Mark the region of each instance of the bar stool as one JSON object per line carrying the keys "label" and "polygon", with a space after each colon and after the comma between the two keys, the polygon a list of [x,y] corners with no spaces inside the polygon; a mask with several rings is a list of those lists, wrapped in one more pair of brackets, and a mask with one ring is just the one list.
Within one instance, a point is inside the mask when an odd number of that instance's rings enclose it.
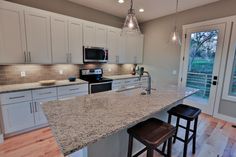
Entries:
{"label": "bar stool", "polygon": [[[196,146],[196,136],[197,132],[198,116],[200,115],[201,111],[200,109],[190,106],[182,104],[172,108],[168,111],[167,111],[169,115],[168,118],[168,123],[171,124],[171,119],[172,115],[177,117],[176,126],[176,131],[174,137],[173,143],[175,143],[177,139],[185,144],[184,145],[183,157],[186,157],[187,155],[188,143],[192,140],[193,140],[192,151],[193,154],[195,154]],[[183,139],[177,136],[179,127],[180,127],[186,130],[185,134],[185,138]],[[180,118],[181,118],[187,121],[187,126],[180,125],[179,122],[180,122]],[[194,121],[194,126],[192,130],[191,128],[191,122]],[[165,143],[162,151],[165,151],[166,143]],[[192,132],[192,136],[189,137],[190,132]]]}
{"label": "bar stool", "polygon": [[[147,151],[147,157],[153,157],[155,151],[167,157],[171,157],[172,142],[172,138],[176,131],[175,127],[169,124],[157,119],[153,118],[151,118],[134,126],[134,127],[128,129],[127,131],[129,135],[128,155],[126,156],[130,157],[137,157],[146,151]],[[137,153],[133,156],[132,156],[133,138],[134,138],[146,146],[146,147]],[[165,142],[168,141],[168,143],[167,154],[156,148]]]}

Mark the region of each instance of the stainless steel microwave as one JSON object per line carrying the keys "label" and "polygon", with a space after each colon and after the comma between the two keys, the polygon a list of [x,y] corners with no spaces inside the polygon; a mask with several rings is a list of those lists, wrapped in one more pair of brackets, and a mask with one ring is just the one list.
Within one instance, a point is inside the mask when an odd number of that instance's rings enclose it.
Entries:
{"label": "stainless steel microwave", "polygon": [[84,63],[104,63],[108,62],[108,50],[104,48],[94,47],[84,47],[83,54],[83,59]]}

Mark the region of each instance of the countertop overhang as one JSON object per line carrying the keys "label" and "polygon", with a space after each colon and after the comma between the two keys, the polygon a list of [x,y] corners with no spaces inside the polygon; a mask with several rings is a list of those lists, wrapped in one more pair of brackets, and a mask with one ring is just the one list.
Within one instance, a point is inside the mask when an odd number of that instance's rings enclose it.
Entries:
{"label": "countertop overhang", "polygon": [[103,138],[136,124],[171,105],[197,92],[198,90],[190,88],[173,88],[161,89],[154,91],[153,90],[151,95],[141,95],[141,89],[128,90],[124,92],[106,92],[77,97],[74,99],[50,102],[43,104],[43,109],[49,121],[49,125],[52,129],[54,135],[64,155],[68,155]]}

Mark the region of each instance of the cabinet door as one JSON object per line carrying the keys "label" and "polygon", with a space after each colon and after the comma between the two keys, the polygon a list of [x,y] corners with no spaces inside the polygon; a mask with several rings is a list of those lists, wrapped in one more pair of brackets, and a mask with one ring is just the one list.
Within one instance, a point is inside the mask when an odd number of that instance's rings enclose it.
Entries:
{"label": "cabinet door", "polygon": [[68,26],[69,32],[69,50],[71,62],[74,64],[83,64],[83,31],[83,25],[81,20],[75,19],[70,19],[69,22]]}
{"label": "cabinet door", "polygon": [[126,59],[125,58],[126,63],[135,63],[135,58],[137,51],[137,36],[133,35],[128,35],[126,39],[126,51],[125,55]]}
{"label": "cabinet door", "polygon": [[137,44],[137,52],[135,57],[135,61],[137,64],[141,64],[143,61],[143,51],[144,39],[144,35],[141,35],[137,37],[137,41],[138,39]]}
{"label": "cabinet door", "polygon": [[51,63],[52,62],[51,57],[51,45],[50,26],[50,17],[48,14],[38,11],[34,11],[30,10],[32,11],[25,11],[26,31],[27,40],[28,52],[27,51],[28,62],[32,63],[47,64]]}
{"label": "cabinet door", "polygon": [[68,30],[67,19],[62,16],[54,16],[52,17],[51,18],[51,24],[52,42],[52,49],[53,63],[68,63],[70,62],[69,58],[68,47]]}
{"label": "cabinet door", "polygon": [[43,103],[51,101],[57,100],[57,97],[51,97],[53,98],[49,98],[36,100],[33,102],[34,111],[35,121],[35,125],[40,125],[47,124],[48,122],[46,117],[43,111],[42,107]]}
{"label": "cabinet door", "polygon": [[96,47],[108,48],[107,47],[107,28],[106,26],[97,24],[96,27],[96,38],[95,36],[96,40]]}
{"label": "cabinet door", "polygon": [[120,33],[119,35],[119,29],[111,28],[109,28],[108,31],[108,35],[107,46],[109,54],[108,60],[109,58],[109,63],[119,63],[119,37]]}
{"label": "cabinet door", "polygon": [[87,22],[84,22],[83,27],[83,34],[84,42],[84,46],[87,46],[85,47],[90,46],[90,47],[92,46],[96,46],[96,38],[95,40],[96,34],[96,30],[95,23],[89,22],[85,21]]}
{"label": "cabinet door", "polygon": [[24,54],[26,51],[26,43],[24,21],[23,10],[12,4],[8,4],[3,2],[0,2],[0,64],[1,64],[24,63],[25,59]]}
{"label": "cabinet door", "polygon": [[118,49],[118,55],[119,53],[118,58],[118,63],[126,63],[126,36],[121,36],[121,31],[120,30],[119,35],[118,46],[119,44]]}
{"label": "cabinet door", "polygon": [[19,103],[7,105],[3,105],[2,108],[3,120],[5,133],[11,133],[22,130],[27,129],[34,126],[35,122],[34,121],[34,115],[31,102],[21,102],[23,103]]}

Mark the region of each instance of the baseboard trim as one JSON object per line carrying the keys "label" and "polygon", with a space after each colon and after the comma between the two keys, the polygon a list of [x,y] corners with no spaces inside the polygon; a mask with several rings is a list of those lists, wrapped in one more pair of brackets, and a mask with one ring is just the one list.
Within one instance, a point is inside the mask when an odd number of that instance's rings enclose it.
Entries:
{"label": "baseboard trim", "polygon": [[4,142],[3,134],[0,134],[0,144]]}
{"label": "baseboard trim", "polygon": [[218,113],[214,115],[214,117],[219,119],[233,123],[235,123],[236,125],[236,118],[228,116],[223,114]]}

